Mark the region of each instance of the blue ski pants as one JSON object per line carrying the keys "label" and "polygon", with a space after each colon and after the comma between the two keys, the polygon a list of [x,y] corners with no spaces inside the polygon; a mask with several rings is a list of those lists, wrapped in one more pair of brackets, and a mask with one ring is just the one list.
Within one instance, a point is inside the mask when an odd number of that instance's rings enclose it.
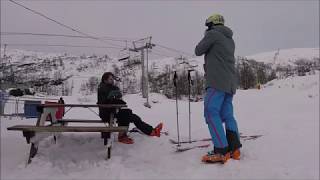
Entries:
{"label": "blue ski pants", "polygon": [[233,94],[226,93],[212,88],[207,88],[204,103],[204,113],[205,119],[209,129],[214,147],[219,148],[224,148],[228,147],[228,143],[223,125],[225,122],[225,129],[230,130],[234,132],[239,136],[237,124],[233,114],[233,106],[232,102],[233,98]]}

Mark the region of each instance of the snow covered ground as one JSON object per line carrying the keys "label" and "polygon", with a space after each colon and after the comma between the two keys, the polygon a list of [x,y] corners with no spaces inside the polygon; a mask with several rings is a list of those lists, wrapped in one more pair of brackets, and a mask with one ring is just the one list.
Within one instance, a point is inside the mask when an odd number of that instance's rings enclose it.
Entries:
{"label": "snow covered ground", "polygon": [[[169,132],[168,136],[163,135],[159,138],[142,135],[138,133],[131,133],[130,136],[134,138],[136,144],[128,145],[115,142],[112,151],[112,156],[110,160],[104,160],[106,153],[99,133],[65,133],[58,139],[57,144],[53,144],[53,138],[48,138],[41,142],[38,153],[30,164],[26,166],[29,147],[21,133],[16,131],[6,131],[7,127],[18,124],[34,124],[36,119],[10,119],[1,117],[1,179],[319,179],[319,73],[312,75],[271,81],[260,90],[238,90],[234,98],[235,115],[238,121],[239,129],[244,135],[255,135],[259,134],[264,135],[256,140],[242,141],[242,157],[240,161],[231,160],[224,164],[203,164],[200,160],[202,155],[212,149],[212,144],[209,148],[195,149],[180,153],[174,152],[176,147],[168,142],[170,138],[177,139],[175,100],[170,100],[158,94],[151,94],[152,108],[150,109],[143,106],[144,99],[138,94],[128,95],[124,97],[130,107],[147,122],[154,126],[160,121],[164,122],[164,130]],[[203,102],[191,102],[192,139],[209,137],[209,133],[203,117]],[[180,138],[188,139],[188,101],[179,101]],[[72,109],[66,116],[74,118],[97,118],[96,115],[85,109]],[[66,103],[96,103],[96,95],[84,97],[74,96],[65,98]]]}

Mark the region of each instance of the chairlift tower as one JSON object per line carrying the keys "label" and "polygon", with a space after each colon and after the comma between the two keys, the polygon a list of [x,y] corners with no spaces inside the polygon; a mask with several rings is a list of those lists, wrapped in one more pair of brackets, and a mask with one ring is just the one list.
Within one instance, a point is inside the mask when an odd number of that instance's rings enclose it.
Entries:
{"label": "chairlift tower", "polygon": [[[130,51],[137,52],[141,51],[141,69],[142,73],[141,82],[142,94],[143,98],[147,98],[147,102],[144,105],[147,107],[151,108],[150,104],[149,103],[148,90],[149,92],[148,77],[148,50],[155,46],[156,45],[151,43],[152,36],[145,38],[139,40],[133,41],[133,49],[129,49]],[[146,54],[147,54],[146,58],[146,62],[144,60],[144,51],[146,48]],[[146,67],[145,64],[145,62],[146,63]],[[139,45],[141,46],[138,46]]]}

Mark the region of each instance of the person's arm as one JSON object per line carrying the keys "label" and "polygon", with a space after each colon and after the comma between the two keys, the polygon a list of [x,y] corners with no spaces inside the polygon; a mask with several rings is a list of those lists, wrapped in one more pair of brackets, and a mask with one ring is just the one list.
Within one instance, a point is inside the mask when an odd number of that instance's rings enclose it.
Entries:
{"label": "person's arm", "polygon": [[110,101],[108,98],[110,91],[111,90],[105,87],[101,87],[101,85],[98,89],[98,104],[107,104],[108,102],[109,101]]}
{"label": "person's arm", "polygon": [[209,31],[210,32],[207,32],[203,38],[198,44],[195,49],[195,54],[198,56],[200,56],[206,53],[217,40],[218,36],[217,37],[217,32],[213,32]]}
{"label": "person's arm", "polygon": [[122,95],[120,90],[119,87],[115,86],[112,86],[112,87],[108,95],[108,102],[111,104],[126,104],[126,102],[122,100]]}
{"label": "person's arm", "polygon": [[116,86],[116,96],[115,94],[116,99],[122,99],[122,94],[120,88]]}
{"label": "person's arm", "polygon": [[121,91],[120,91],[119,87],[115,86],[112,86],[112,87],[107,96],[108,99],[121,99],[122,97]]}

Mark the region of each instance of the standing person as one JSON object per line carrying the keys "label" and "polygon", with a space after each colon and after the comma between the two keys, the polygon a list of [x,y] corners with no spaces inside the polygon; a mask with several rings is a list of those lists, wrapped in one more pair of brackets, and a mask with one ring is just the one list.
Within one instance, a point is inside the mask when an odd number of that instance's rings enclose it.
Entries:
{"label": "standing person", "polygon": [[[198,56],[204,55],[204,59],[205,61],[204,66],[206,85],[206,93],[204,103],[204,116],[209,129],[214,147],[214,150],[209,152],[201,158],[203,162],[220,162],[224,163],[231,158],[239,160],[240,158],[240,150],[241,146],[237,123],[234,117],[232,100],[237,88],[238,78],[235,66],[235,57],[234,59],[235,44],[232,38],[233,34],[232,30],[224,25],[224,19],[222,15],[214,14],[206,20],[205,25],[208,27],[202,40],[198,44],[195,49],[195,54]],[[225,124],[225,130],[223,127],[223,121]]]}
{"label": "standing person", "polygon": [[[105,72],[102,77],[98,89],[98,100],[97,104],[126,104],[126,102],[121,99],[122,95],[119,88],[114,85],[114,81],[115,77],[111,72]],[[160,137],[160,133],[164,124],[160,123],[154,128],[148,124],[142,121],[140,117],[133,113],[131,109],[120,109],[118,113],[115,114],[115,118],[116,118],[119,126],[129,126],[130,123],[133,122],[137,128],[141,130],[144,133],[150,136],[155,136]],[[110,121],[110,112],[115,110],[103,108],[99,108],[99,115],[103,121],[108,122]],[[129,144],[133,144],[134,142],[132,138],[128,137],[127,133],[118,133],[118,141],[122,143]]]}

